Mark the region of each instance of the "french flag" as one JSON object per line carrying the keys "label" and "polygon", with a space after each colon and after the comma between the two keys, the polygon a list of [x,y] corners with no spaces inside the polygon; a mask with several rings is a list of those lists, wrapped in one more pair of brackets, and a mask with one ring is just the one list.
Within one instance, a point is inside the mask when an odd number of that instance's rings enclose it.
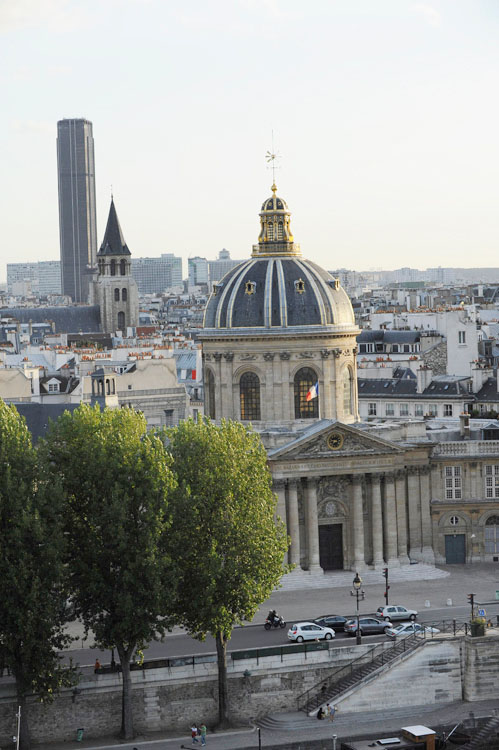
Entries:
{"label": "french flag", "polygon": [[319,391],[319,384],[317,381],[309,390],[306,396],[306,400],[307,402],[313,399],[318,397]]}

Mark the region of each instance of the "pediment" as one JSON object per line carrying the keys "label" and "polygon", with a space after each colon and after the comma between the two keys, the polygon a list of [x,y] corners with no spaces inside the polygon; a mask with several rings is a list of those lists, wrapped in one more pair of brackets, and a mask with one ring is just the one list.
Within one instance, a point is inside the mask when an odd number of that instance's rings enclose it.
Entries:
{"label": "pediment", "polygon": [[269,459],[284,459],[331,458],[358,455],[384,455],[391,453],[399,453],[403,450],[395,443],[374,436],[356,428],[336,421],[331,421],[317,430],[313,429],[284,446],[269,453]]}

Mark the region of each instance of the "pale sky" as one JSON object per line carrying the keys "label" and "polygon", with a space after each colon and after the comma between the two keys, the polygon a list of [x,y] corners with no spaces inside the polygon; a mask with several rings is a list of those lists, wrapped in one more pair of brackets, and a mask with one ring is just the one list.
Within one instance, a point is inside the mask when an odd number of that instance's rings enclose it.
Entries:
{"label": "pale sky", "polygon": [[99,246],[104,233],[112,186],[122,229],[133,256],[156,256],[166,252],[215,258],[223,246],[236,258],[248,258],[259,233],[258,213],[273,181],[264,158],[273,141],[281,157],[276,177],[279,193],[290,205],[293,233],[305,256],[327,268],[347,267],[355,269],[442,266],[499,266],[499,0],[209,0],[0,0],[0,141],[3,149],[0,170],[0,279],[5,279],[6,262],[59,259],[58,207],[56,161],[56,122],[63,117],[86,117],[94,128]]}

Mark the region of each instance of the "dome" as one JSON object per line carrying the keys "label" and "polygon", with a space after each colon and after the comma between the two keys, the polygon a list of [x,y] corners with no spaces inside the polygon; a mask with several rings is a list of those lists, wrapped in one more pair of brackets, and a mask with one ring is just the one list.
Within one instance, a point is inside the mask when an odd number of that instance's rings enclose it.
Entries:
{"label": "dome", "polygon": [[244,329],[248,334],[252,328],[270,332],[283,332],[298,328],[352,328],[355,324],[351,302],[337,280],[314,263],[303,258],[283,256],[250,259],[231,270],[214,288],[205,312],[204,328],[222,330]]}
{"label": "dome", "polygon": [[264,201],[260,215],[261,227],[258,244],[253,247],[252,258],[233,269],[219,282],[215,284],[206,308],[204,323],[205,332],[214,331],[238,332],[249,334],[256,329],[260,332],[292,332],[299,328],[306,332],[317,331],[351,330],[355,325],[353,310],[349,298],[336,279],[314,263],[302,257],[299,245],[294,242],[290,227],[290,213],[285,201],[276,195],[275,183],[272,187],[273,195]]}

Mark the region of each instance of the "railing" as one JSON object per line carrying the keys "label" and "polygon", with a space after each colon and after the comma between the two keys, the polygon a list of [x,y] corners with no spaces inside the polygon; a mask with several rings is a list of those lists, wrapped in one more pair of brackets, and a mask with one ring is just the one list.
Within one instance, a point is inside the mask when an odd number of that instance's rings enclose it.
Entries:
{"label": "railing", "polygon": [[271,647],[266,647],[258,649],[250,649],[230,652],[230,656],[233,661],[247,659],[255,659],[259,664],[259,659],[274,656],[280,656],[281,662],[286,654],[301,653],[305,654],[305,659],[308,652],[326,650],[335,645],[333,640],[313,642]]}
{"label": "railing", "polygon": [[439,443],[433,447],[432,456],[454,456],[477,455],[499,455],[499,441],[489,440],[491,441],[479,441],[474,440],[470,441],[452,441]]}

